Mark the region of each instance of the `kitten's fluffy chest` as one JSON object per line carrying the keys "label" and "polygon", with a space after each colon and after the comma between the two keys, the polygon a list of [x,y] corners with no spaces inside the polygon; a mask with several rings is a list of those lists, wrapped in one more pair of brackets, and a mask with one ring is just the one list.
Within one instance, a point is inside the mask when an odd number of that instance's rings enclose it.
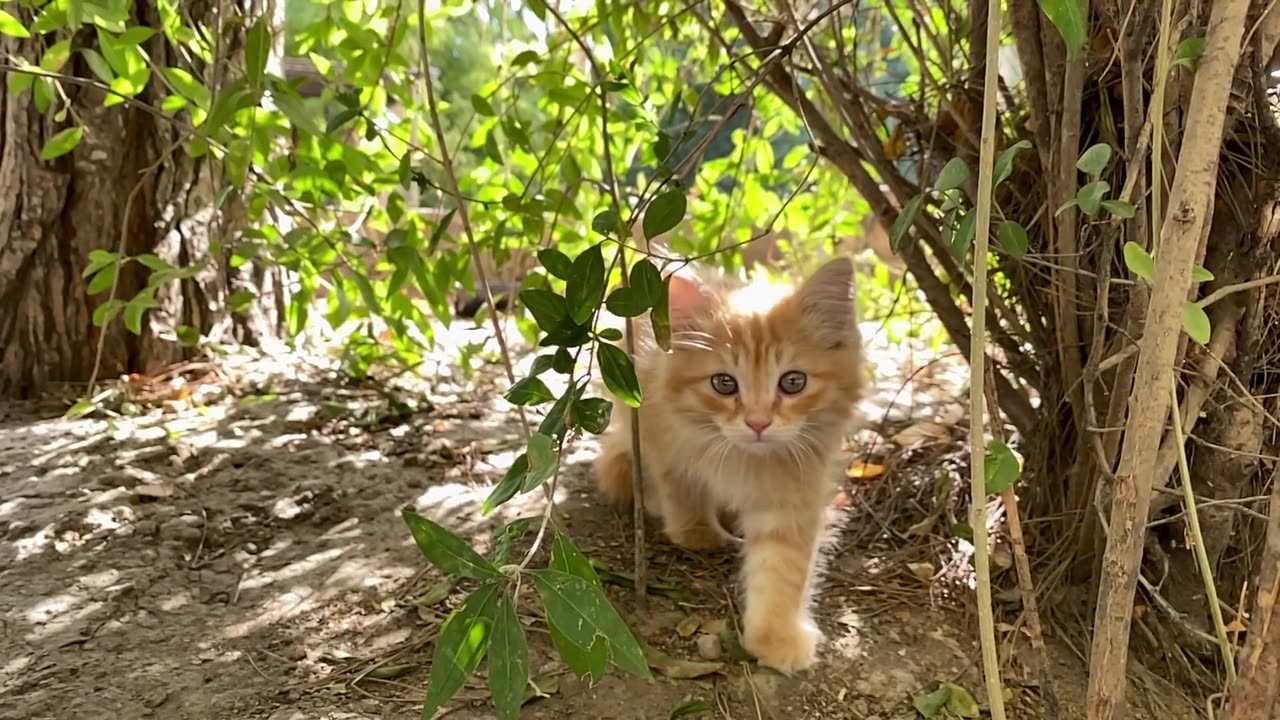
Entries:
{"label": "kitten's fluffy chest", "polygon": [[832,483],[830,467],[831,451],[791,454],[783,450],[753,452],[734,446],[717,446],[708,440],[679,427],[668,425],[667,432],[655,433],[646,444],[651,448],[665,448],[660,452],[649,452],[654,461],[653,471],[678,476],[703,487],[719,506],[737,512],[760,510],[781,509],[794,503],[807,504],[815,494],[827,493]]}

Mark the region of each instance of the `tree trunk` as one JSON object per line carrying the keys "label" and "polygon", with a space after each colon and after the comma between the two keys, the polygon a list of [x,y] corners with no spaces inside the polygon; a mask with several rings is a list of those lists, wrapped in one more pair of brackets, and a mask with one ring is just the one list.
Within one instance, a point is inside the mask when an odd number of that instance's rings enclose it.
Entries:
{"label": "tree trunk", "polygon": [[[58,105],[41,114],[29,89],[13,95],[8,88],[22,76],[11,70],[3,74],[5,90],[0,105],[0,326],[0,396],[28,397],[56,382],[84,383],[98,370],[98,378],[133,372],[148,373],[188,356],[193,350],[175,341],[178,328],[191,328],[211,338],[252,342],[278,331],[283,288],[276,270],[247,266],[231,269],[225,241],[244,217],[233,192],[220,209],[214,202],[222,183],[220,167],[208,156],[193,159],[184,150],[178,125],[156,110],[167,93],[162,81],[154,77],[133,102],[104,107],[107,94],[78,52],[59,71],[65,77],[55,81],[70,102],[70,113],[60,120],[53,115]],[[94,325],[93,312],[110,298],[107,292],[89,296],[83,274],[90,252],[98,249],[130,256],[153,253],[179,268],[208,258],[209,264],[193,278],[165,283],[156,294],[159,306],[147,312],[138,335],[127,331],[118,317],[101,328]],[[158,66],[185,68],[217,92],[212,69],[192,66],[158,33],[142,45]],[[242,0],[239,10],[228,0],[183,3],[183,12],[217,28],[229,15],[252,14],[261,0]],[[22,40],[0,35],[0,55],[38,61],[47,47],[67,36],[66,31]],[[39,158],[46,140],[78,120],[84,139],[72,152],[47,162]],[[127,301],[147,284],[148,270],[132,262],[121,270],[115,297]],[[131,25],[161,26],[155,0],[133,2]],[[252,289],[260,303],[241,313],[231,313],[226,300],[238,289]],[[226,55],[239,54],[245,22],[223,33]],[[79,32],[72,43],[77,50],[93,42],[93,33]]]}

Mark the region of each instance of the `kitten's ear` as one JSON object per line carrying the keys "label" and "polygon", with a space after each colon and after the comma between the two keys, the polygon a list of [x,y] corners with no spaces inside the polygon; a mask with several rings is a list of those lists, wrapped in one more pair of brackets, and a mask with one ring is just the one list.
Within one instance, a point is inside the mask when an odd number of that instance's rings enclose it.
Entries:
{"label": "kitten's ear", "polygon": [[857,334],[853,302],[854,280],[852,262],[847,258],[841,257],[828,262],[812,275],[801,287],[797,293],[801,312],[821,340],[834,348],[856,340]]}
{"label": "kitten's ear", "polygon": [[673,326],[687,325],[708,314],[712,308],[713,300],[697,280],[678,274],[672,274],[668,281],[668,303],[669,315]]}

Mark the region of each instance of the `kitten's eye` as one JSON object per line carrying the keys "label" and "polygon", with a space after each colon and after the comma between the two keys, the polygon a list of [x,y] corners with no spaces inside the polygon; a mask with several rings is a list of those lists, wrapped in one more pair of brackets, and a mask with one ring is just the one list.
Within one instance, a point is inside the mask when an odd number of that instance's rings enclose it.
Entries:
{"label": "kitten's eye", "polygon": [[789,371],[781,376],[778,386],[781,391],[786,394],[796,394],[802,391],[806,387],[807,381],[807,376],[802,371]]}
{"label": "kitten's eye", "polygon": [[735,379],[730,375],[723,373],[719,373],[711,376],[711,384],[714,390],[721,395],[730,396],[735,394],[738,389],[738,385]]}

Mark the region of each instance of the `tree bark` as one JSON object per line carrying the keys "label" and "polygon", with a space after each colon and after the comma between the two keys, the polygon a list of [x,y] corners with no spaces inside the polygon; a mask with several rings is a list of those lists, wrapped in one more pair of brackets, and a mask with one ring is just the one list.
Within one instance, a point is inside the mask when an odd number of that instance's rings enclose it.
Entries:
{"label": "tree bark", "polygon": [[1280,593],[1280,484],[1273,473],[1267,539],[1259,574],[1256,597],[1247,638],[1238,656],[1239,678],[1231,693],[1231,698],[1223,720],[1273,720],[1280,691],[1280,605],[1276,602]]}
{"label": "tree bark", "polygon": [[[6,91],[17,75],[4,73],[0,120],[0,396],[30,397],[56,382],[85,383],[93,373],[101,343],[100,378],[131,372],[148,373],[190,355],[193,350],[176,342],[174,332],[183,325],[216,339],[252,342],[278,332],[284,287],[276,270],[248,265],[233,270],[224,243],[244,216],[233,192],[220,209],[214,201],[222,181],[219,167],[207,157],[195,159],[183,151],[176,125],[156,111],[167,91],[155,75],[134,102],[104,108],[106,94],[77,53],[60,72],[80,79],[61,83],[85,137],[73,152],[45,163],[39,156],[45,141],[68,125],[36,110],[30,89],[15,96]],[[156,294],[161,306],[147,312],[140,336],[128,332],[118,318],[100,329],[93,324],[93,311],[108,299],[107,293],[89,296],[82,274],[94,249],[134,256],[151,252],[180,268],[208,258],[208,268],[189,280],[168,283]],[[231,14],[252,14],[264,0],[184,2],[184,14],[219,28]],[[216,91],[212,68],[192,67],[158,33],[143,45],[158,65],[184,67]],[[58,39],[51,35],[21,40],[0,35],[1,56],[38,59],[43,49]],[[127,301],[146,285],[148,272],[135,262],[121,272],[115,297]],[[154,0],[133,3],[133,24],[158,27],[161,19]],[[252,289],[261,302],[243,313],[231,313],[226,300],[238,289]],[[226,34],[226,58],[237,52],[245,22]],[[92,33],[78,33],[76,47],[92,42]]]}

